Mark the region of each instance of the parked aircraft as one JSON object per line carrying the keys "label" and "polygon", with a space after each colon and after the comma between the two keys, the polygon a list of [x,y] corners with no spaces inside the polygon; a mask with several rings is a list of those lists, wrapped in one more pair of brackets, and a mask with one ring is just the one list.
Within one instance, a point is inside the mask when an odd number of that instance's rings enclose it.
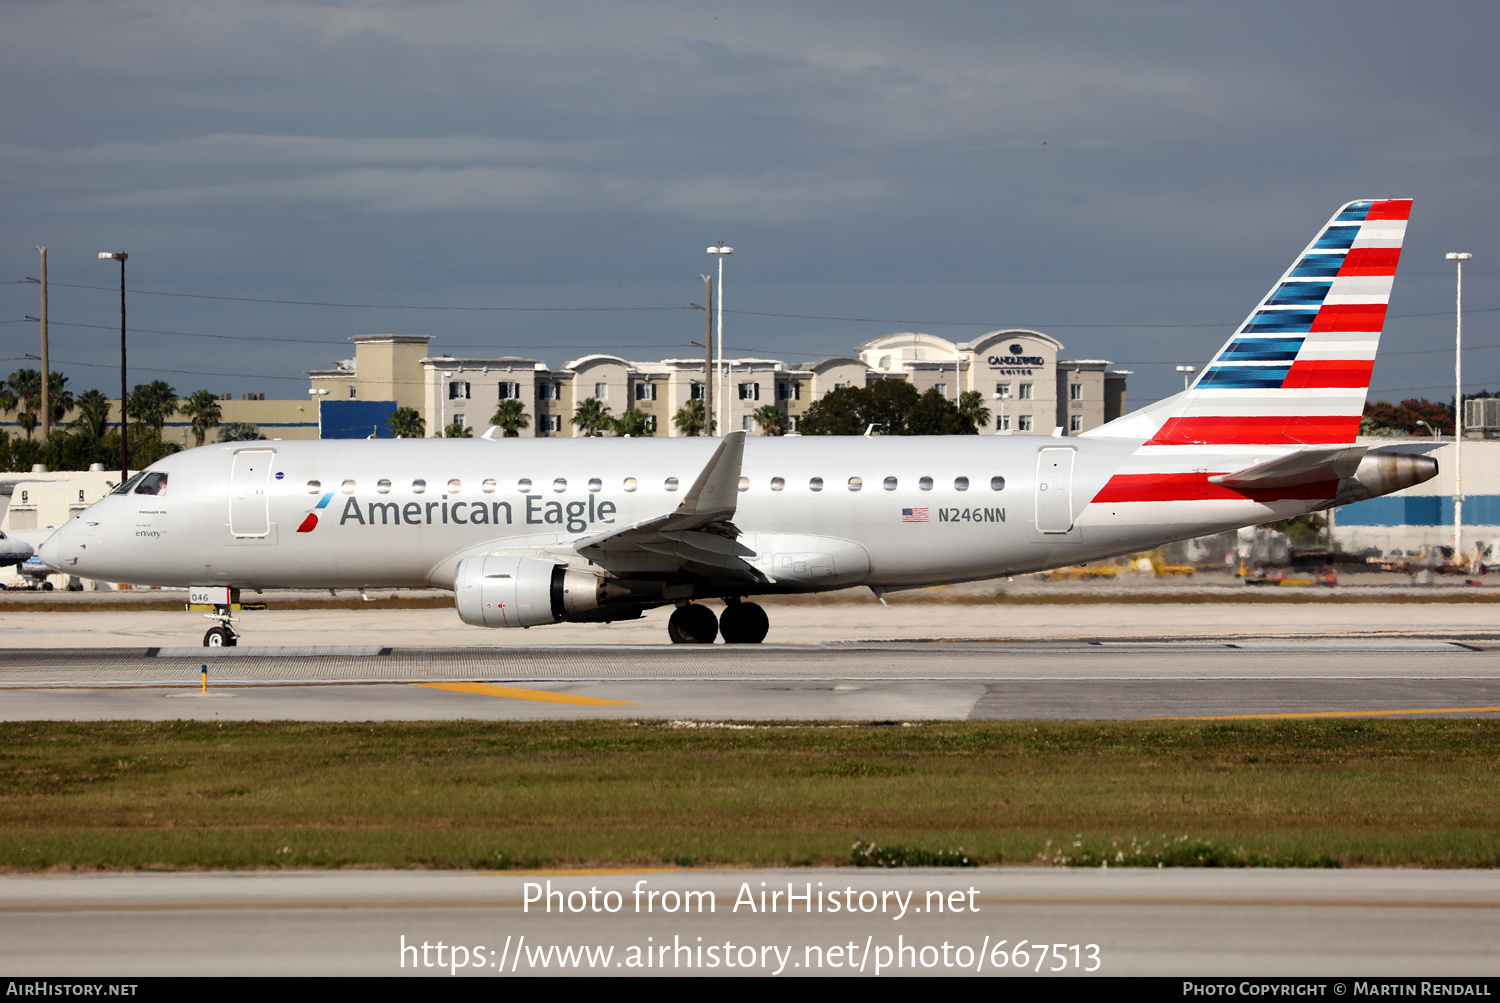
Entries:
{"label": "parked aircraft", "polygon": [[33,556],[33,548],[30,544],[18,539],[9,538],[4,532],[0,532],[0,567],[4,567],[22,564]]}
{"label": "parked aircraft", "polygon": [[[1076,437],[747,437],[646,439],[452,439],[233,443],[195,448],[155,463],[57,531],[39,550],[48,565],[72,575],[145,584],[194,586],[193,599],[218,609],[205,645],[234,644],[231,614],[240,589],[441,587],[454,590],[460,619],[495,628],[638,618],[651,607],[675,606],[667,625],[673,642],[757,643],[767,635],[768,617],[751,596],[868,586],[875,594],[1040,570],[1151,548],[1165,542],[1278,520],[1392,492],[1436,475],[1434,459],[1354,444],[1411,203],[1397,199],[1352,201],[1336,213],[1185,391]],[[725,602],[717,617],[703,600]]]}

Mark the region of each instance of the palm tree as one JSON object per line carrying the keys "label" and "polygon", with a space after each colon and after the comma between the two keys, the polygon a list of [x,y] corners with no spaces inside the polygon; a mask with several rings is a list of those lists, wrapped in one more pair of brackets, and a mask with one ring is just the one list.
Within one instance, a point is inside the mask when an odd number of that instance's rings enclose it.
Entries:
{"label": "palm tree", "polygon": [[162,380],[157,380],[148,385],[138,385],[129,396],[127,411],[130,417],[136,418],[151,427],[159,440],[166,420],[178,411],[177,396],[174,388]]}
{"label": "palm tree", "polygon": [[218,426],[222,417],[222,410],[215,395],[205,390],[198,390],[191,395],[181,404],[181,413],[190,419],[190,428],[195,437],[197,446],[204,445],[208,430]]}
{"label": "palm tree", "polygon": [[445,428],[443,432],[443,437],[454,438],[473,438],[473,433],[472,429],[465,425],[461,419],[456,419]]}
{"label": "palm tree", "polygon": [[425,436],[425,421],[415,408],[405,407],[399,407],[388,416],[387,422],[394,437],[403,438],[421,438]]}
{"label": "palm tree", "polygon": [[102,392],[97,389],[92,389],[80,395],[74,403],[76,414],[68,426],[82,431],[89,439],[96,440],[102,438],[107,430],[111,405],[111,400]]}
{"label": "palm tree", "polygon": [[16,410],[19,405],[19,401],[15,394],[9,387],[8,381],[0,381],[0,413],[10,413]]}
{"label": "palm tree", "polygon": [[648,437],[654,435],[654,419],[641,409],[631,408],[622,413],[613,423],[615,433],[620,436],[641,437]]}
{"label": "palm tree", "polygon": [[704,433],[706,426],[706,418],[704,401],[700,399],[694,399],[688,401],[674,416],[673,420],[674,424],[684,436],[698,436]]}
{"label": "palm tree", "polygon": [[6,379],[7,403],[6,411],[13,410],[17,412],[17,424],[25,431],[27,438],[31,439],[37,424],[41,389],[41,375],[39,371],[30,369],[22,369],[14,372]]}
{"label": "palm tree", "polygon": [[754,420],[761,428],[764,435],[778,436],[786,434],[789,422],[786,413],[780,408],[773,404],[766,404],[754,411],[752,415]]}
{"label": "palm tree", "polygon": [[230,422],[219,426],[218,442],[246,441],[265,440],[266,438],[254,423],[242,422]]}
{"label": "palm tree", "polygon": [[591,397],[580,401],[570,422],[581,430],[585,436],[600,436],[613,425],[613,419],[609,408],[596,398]]}
{"label": "palm tree", "polygon": [[518,437],[520,429],[529,427],[531,418],[525,413],[524,405],[520,399],[512,398],[500,401],[495,413],[490,419],[491,424],[504,430],[504,437]]}
{"label": "palm tree", "polygon": [[75,406],[75,398],[72,392],[66,389],[67,377],[57,372],[50,372],[49,379],[49,409],[51,413],[51,424],[55,426],[60,425],[65,414]]}
{"label": "palm tree", "polygon": [[977,429],[990,421],[991,411],[985,406],[982,394],[977,391],[968,391],[960,394],[957,408],[961,417],[968,421]]}

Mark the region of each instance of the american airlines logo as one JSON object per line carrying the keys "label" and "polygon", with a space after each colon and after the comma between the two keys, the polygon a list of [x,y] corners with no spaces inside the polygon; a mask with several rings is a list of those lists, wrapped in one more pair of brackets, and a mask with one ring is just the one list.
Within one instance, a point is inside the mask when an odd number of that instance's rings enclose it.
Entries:
{"label": "american airlines logo", "polygon": [[[547,501],[542,495],[527,495],[519,513],[509,501],[488,500],[468,501],[437,500],[431,501],[361,501],[356,495],[346,499],[338,521],[340,526],[352,523],[363,526],[388,525],[556,525],[574,533],[583,532],[595,523],[614,524],[617,505],[611,501],[598,499],[591,494],[586,501]],[[327,507],[334,493],[330,492],[323,496],[298,529],[299,533],[311,532],[318,524],[318,513]]]}

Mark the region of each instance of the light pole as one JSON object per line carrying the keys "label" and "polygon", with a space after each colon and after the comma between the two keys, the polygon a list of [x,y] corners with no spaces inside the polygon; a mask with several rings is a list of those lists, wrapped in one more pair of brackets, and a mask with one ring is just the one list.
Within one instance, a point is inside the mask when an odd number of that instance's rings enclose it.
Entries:
{"label": "light pole", "polygon": [[126,322],[125,277],[125,263],[128,257],[127,252],[100,252],[98,258],[116,260],[120,263],[121,361],[121,385],[119,427],[121,443],[120,459],[121,471],[121,485],[128,479],[127,417]]}
{"label": "light pole", "polygon": [[1196,371],[1194,366],[1188,365],[1177,365],[1176,371],[1183,374],[1184,386],[1184,390],[1189,389],[1189,385],[1192,374]]}
{"label": "light pole", "polygon": [[724,375],[723,352],[722,317],[723,283],[723,260],[725,256],[733,253],[733,248],[725,246],[723,241],[719,241],[716,246],[707,248],[707,253],[718,255],[718,275],[716,308],[717,320],[717,387],[715,395],[718,412],[717,426],[720,434],[724,434],[726,427],[723,414],[724,402]]}
{"label": "light pole", "polygon": [[1463,429],[1463,408],[1461,367],[1462,337],[1462,263],[1472,258],[1472,254],[1465,252],[1449,252],[1445,259],[1456,262],[1457,274],[1456,300],[1455,399],[1455,449],[1454,468],[1455,472],[1454,507],[1454,557],[1455,563],[1461,560],[1462,546],[1461,448]]}
{"label": "light pole", "polygon": [[1415,424],[1427,427],[1430,434],[1433,436],[1434,442],[1440,441],[1438,430],[1429,423],[1424,420],[1418,420]]}
{"label": "light pole", "polygon": [[1004,391],[998,388],[993,396],[995,400],[999,402],[999,413],[996,423],[996,434],[1000,434],[1009,429],[1006,417],[1006,401],[1010,400],[1009,384],[1006,384]]}

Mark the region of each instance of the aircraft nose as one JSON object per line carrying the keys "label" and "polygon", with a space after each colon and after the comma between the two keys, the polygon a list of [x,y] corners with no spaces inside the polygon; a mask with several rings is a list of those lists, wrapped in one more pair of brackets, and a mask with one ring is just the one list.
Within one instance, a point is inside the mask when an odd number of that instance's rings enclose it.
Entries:
{"label": "aircraft nose", "polygon": [[37,557],[53,571],[62,571],[63,544],[61,540],[66,527],[62,527],[53,532],[49,537],[38,546],[36,553]]}

